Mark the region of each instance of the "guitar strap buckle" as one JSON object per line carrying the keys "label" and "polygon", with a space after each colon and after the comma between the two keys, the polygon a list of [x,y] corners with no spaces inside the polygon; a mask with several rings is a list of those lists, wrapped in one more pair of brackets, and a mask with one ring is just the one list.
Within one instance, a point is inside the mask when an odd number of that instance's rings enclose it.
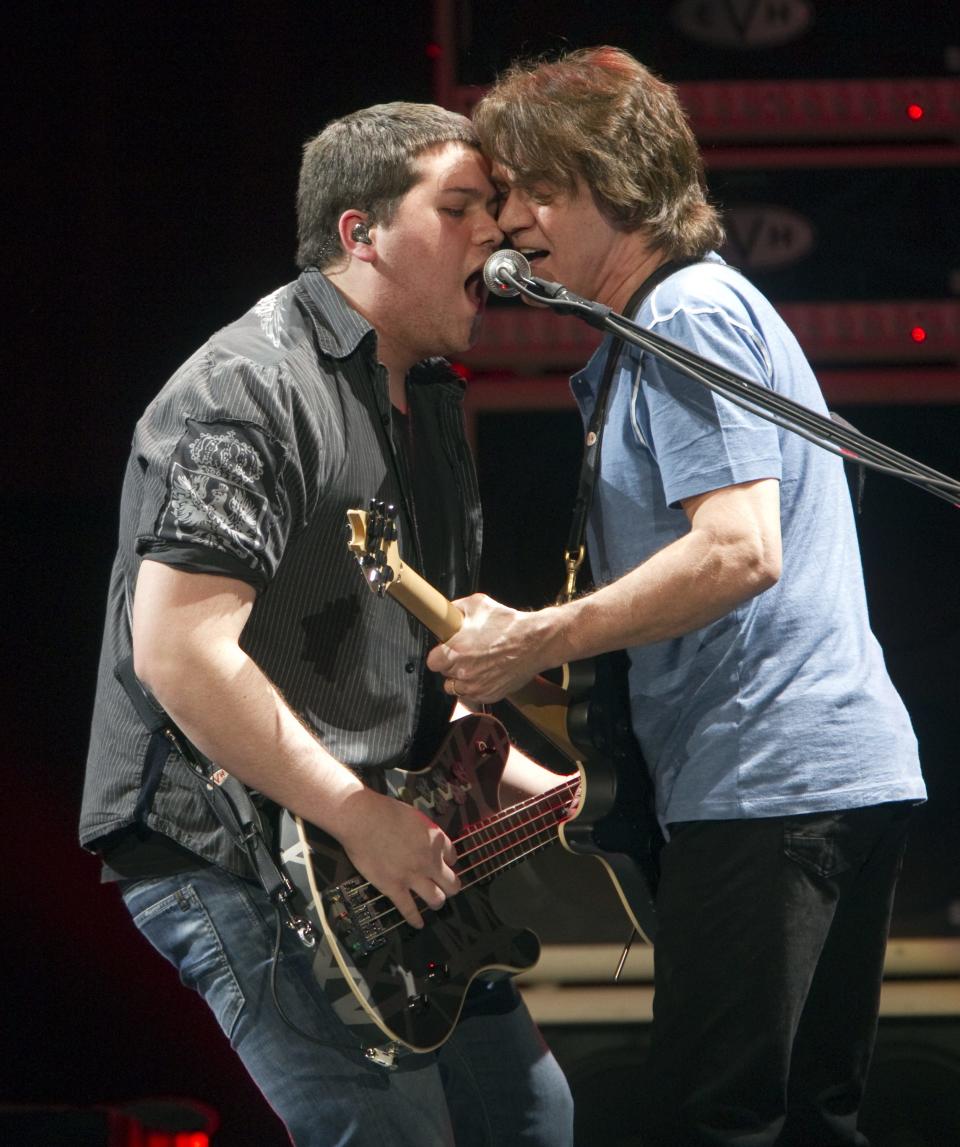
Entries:
{"label": "guitar strap buckle", "polygon": [[563,590],[557,601],[557,605],[571,601],[575,595],[577,578],[580,569],[585,559],[586,549],[582,543],[577,549],[569,549],[565,551],[564,557],[566,576]]}

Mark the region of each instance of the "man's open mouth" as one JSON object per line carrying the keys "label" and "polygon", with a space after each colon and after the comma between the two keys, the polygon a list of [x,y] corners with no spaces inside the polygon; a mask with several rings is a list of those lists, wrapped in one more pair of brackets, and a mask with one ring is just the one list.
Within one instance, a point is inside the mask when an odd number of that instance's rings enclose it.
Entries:
{"label": "man's open mouth", "polygon": [[488,293],[483,280],[483,271],[482,267],[474,271],[466,278],[464,286],[465,291],[468,297],[476,307],[481,308],[484,306]]}
{"label": "man's open mouth", "polygon": [[544,249],[523,248],[519,248],[520,253],[525,257],[533,267],[539,259],[541,260],[549,256],[550,252]]}

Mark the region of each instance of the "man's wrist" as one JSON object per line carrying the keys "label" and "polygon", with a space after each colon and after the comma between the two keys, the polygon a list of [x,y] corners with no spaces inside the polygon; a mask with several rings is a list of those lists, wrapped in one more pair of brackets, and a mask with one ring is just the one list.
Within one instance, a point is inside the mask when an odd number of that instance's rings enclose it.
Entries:
{"label": "man's wrist", "polygon": [[578,658],[572,622],[572,603],[556,606],[549,606],[531,615],[535,620],[535,643],[538,672],[560,666]]}

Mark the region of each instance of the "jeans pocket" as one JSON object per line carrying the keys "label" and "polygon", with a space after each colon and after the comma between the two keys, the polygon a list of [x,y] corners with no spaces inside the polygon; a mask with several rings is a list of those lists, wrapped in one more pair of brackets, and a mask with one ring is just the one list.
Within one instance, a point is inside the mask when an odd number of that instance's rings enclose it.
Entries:
{"label": "jeans pocket", "polygon": [[[124,897],[132,911],[135,925],[156,950],[178,970],[182,982],[199,993],[213,1012],[223,1031],[230,1039],[244,1004],[243,993],[213,922],[192,885],[188,883],[144,905],[143,889],[134,888],[131,895]],[[170,883],[158,883],[157,891],[170,888]]]}
{"label": "jeans pocket", "polygon": [[802,867],[822,877],[829,877],[835,873],[835,849],[832,841],[827,838],[807,835],[795,835],[784,833],[784,854]]}
{"label": "jeans pocket", "polygon": [[816,813],[783,818],[783,846],[785,855],[806,870],[815,875],[825,878],[833,877],[848,867],[848,861],[838,836],[841,830],[840,814],[834,812]]}

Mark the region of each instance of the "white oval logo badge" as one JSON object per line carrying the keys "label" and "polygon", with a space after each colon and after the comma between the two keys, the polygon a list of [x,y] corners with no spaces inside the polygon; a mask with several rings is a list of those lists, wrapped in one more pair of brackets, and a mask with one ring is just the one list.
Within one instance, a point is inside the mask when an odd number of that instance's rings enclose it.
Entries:
{"label": "white oval logo badge", "polygon": [[744,269],[760,270],[785,266],[799,261],[813,249],[815,242],[815,230],[810,220],[787,208],[763,205],[735,207],[723,212],[723,220],[727,234],[727,241],[722,249],[729,261]]}
{"label": "white oval logo badge", "polygon": [[671,12],[672,22],[681,33],[712,46],[748,50],[778,46],[797,38],[811,24],[813,13],[809,0],[678,0]]}

